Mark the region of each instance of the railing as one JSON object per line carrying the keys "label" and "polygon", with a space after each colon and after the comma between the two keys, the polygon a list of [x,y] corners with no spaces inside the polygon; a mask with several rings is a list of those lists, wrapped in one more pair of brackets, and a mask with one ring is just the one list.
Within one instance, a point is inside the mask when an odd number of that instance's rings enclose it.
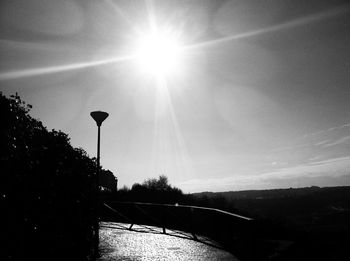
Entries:
{"label": "railing", "polygon": [[103,209],[100,211],[102,220],[126,223],[130,224],[130,230],[134,224],[141,225],[148,225],[157,226],[163,228],[163,233],[167,233],[167,229],[172,229],[179,230],[191,233],[195,241],[198,235],[206,236],[218,242],[226,249],[243,260],[250,260],[254,259],[254,224],[253,219],[217,209],[193,206],[180,205],[158,204],[131,202],[120,202],[114,201],[112,202],[103,203]]}

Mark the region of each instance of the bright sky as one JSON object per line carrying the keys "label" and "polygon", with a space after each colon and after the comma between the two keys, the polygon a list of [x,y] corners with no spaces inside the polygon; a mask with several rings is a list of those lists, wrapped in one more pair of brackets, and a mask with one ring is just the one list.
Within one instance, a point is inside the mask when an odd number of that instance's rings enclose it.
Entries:
{"label": "bright sky", "polygon": [[69,134],[73,146],[83,148],[92,156],[96,156],[97,128],[89,113],[95,110],[103,110],[111,115],[103,122],[101,133],[101,163],[104,168],[109,169],[118,177],[120,187],[165,174],[171,183],[186,192],[240,190],[312,186],[329,186],[350,185],[350,6],[346,1],[310,0],[306,1],[284,0],[257,1],[202,0],[182,1],[62,0],[0,1],[0,89],[6,96],[17,92],[25,101],[34,106],[31,115],[39,119],[50,129],[61,130]]}

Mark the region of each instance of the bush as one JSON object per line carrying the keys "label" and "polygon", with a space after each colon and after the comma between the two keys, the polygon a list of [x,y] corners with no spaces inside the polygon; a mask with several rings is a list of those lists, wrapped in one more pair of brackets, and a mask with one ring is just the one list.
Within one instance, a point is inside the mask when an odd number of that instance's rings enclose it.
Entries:
{"label": "bush", "polygon": [[41,122],[33,118],[29,114],[31,106],[22,101],[18,95],[7,98],[0,92],[0,108],[2,123],[0,128],[1,138],[0,143],[1,147],[0,156],[1,189],[2,213],[5,213],[5,230],[0,233],[4,236],[5,248],[2,260],[18,260],[31,259],[64,260],[68,259],[83,260],[91,254],[92,228],[95,216],[93,205],[93,196],[96,188],[93,181],[96,168],[95,160],[89,158],[84,149],[72,148],[67,134],[57,130],[48,131]]}

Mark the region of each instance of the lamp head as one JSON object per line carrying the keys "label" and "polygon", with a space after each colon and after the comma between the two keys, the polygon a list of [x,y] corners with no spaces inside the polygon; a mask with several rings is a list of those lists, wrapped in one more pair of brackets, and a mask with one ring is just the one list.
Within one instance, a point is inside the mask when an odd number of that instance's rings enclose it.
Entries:
{"label": "lamp head", "polygon": [[96,121],[97,126],[101,126],[102,122],[110,115],[106,112],[100,111],[94,111],[90,113],[91,117]]}

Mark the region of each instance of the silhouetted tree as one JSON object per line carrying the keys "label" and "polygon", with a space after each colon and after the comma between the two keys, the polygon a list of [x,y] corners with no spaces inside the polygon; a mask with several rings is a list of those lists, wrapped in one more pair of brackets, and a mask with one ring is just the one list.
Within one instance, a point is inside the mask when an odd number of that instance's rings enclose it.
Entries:
{"label": "silhouetted tree", "polygon": [[168,177],[164,175],[160,175],[158,179],[154,178],[147,179],[141,184],[137,183],[133,184],[130,190],[126,187],[122,190],[119,190],[116,196],[117,200],[130,201],[140,202],[157,203],[166,203],[170,204],[179,203],[184,201],[185,197],[182,191],[178,188],[174,187],[169,184]]}
{"label": "silhouetted tree", "polygon": [[115,192],[117,189],[117,179],[111,171],[102,169],[99,174],[99,184],[103,191],[111,192]]}
{"label": "silhouetted tree", "polygon": [[172,188],[168,183],[168,178],[164,175],[160,175],[158,179],[153,178],[145,180],[142,185],[146,188],[150,190],[160,191],[164,191],[171,190]]}
{"label": "silhouetted tree", "polygon": [[1,233],[6,242],[1,260],[20,260],[33,258],[37,259],[64,260],[68,257],[77,260],[85,260],[89,254],[91,239],[91,231],[94,217],[93,198],[95,186],[92,179],[96,172],[96,163],[82,148],[73,148],[70,143],[68,135],[56,130],[48,131],[41,122],[33,118],[29,114],[31,106],[22,101],[18,95],[7,98],[0,92],[0,112],[2,121],[0,127],[1,138],[0,142],[1,204],[2,208],[1,212],[5,214],[5,228]]}

